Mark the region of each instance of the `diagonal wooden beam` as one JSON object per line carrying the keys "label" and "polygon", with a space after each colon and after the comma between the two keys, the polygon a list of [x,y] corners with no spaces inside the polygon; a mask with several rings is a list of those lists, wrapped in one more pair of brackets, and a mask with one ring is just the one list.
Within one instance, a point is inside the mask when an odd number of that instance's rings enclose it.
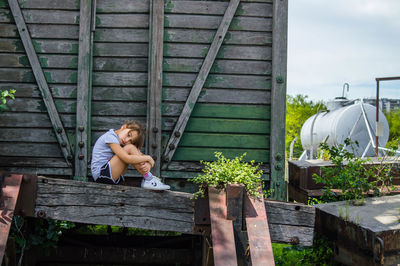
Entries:
{"label": "diagonal wooden beam", "polygon": [[55,106],[53,98],[49,88],[41,66],[39,62],[38,58],[33,46],[31,38],[29,34],[28,29],[26,25],[19,5],[17,0],[8,0],[9,5],[12,13],[27,55],[33,72],[45,105],[50,119],[56,134],[57,141],[59,142],[63,155],[68,165],[71,166],[72,154],[72,150],[67,136],[57,110]]}
{"label": "diagonal wooden beam", "polygon": [[155,162],[155,164],[151,172],[160,177],[161,147],[161,124],[162,122],[161,117],[162,81],[162,71],[163,49],[164,14],[164,0],[150,0],[150,6],[149,53],[148,87],[147,104],[147,130],[146,153],[152,156]]}
{"label": "diagonal wooden beam", "polygon": [[241,0],[231,0],[226,10],[223,18],[215,35],[207,55],[204,61],[188,97],[181,114],[170,137],[163,155],[164,164],[163,169],[167,168],[167,163],[171,161],[177,147],[185,129],[187,123],[197,101],[198,97],[205,82],[218,52],[224,39],[240,1]]}
{"label": "diagonal wooden beam", "polygon": [[90,0],[80,0],[80,17],[79,40],[79,45],[77,91],[76,129],[75,162],[75,170],[74,179],[85,180],[87,179],[88,152],[91,145],[90,140],[90,122],[91,84],[92,62],[92,48],[93,32],[91,29],[92,23],[95,23],[92,17],[92,11],[94,15],[95,7],[91,6],[97,2]]}

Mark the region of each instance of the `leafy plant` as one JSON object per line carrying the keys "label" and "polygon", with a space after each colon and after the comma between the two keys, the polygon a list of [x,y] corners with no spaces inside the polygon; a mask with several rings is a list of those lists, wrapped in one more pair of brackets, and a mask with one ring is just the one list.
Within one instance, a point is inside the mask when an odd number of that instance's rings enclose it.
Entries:
{"label": "leafy plant", "polygon": [[255,165],[255,161],[248,162],[244,162],[243,159],[245,157],[246,153],[239,157],[235,157],[234,159],[228,159],[223,156],[221,152],[215,152],[216,161],[208,162],[200,161],[206,166],[202,171],[203,173],[188,181],[194,182],[199,185],[199,190],[194,195],[195,199],[199,196],[204,197],[207,186],[214,186],[218,188],[225,188],[227,184],[243,184],[251,196],[256,197],[261,196],[261,181],[262,171],[258,169],[259,165]]}
{"label": "leafy plant", "polygon": [[[56,246],[61,235],[63,231],[73,228],[75,225],[74,223],[66,221],[55,220],[35,219],[28,220],[21,216],[13,216],[13,224],[10,233],[14,238],[17,245],[16,251],[20,254],[20,261],[19,266],[22,261],[24,255],[24,251],[29,249],[33,246],[39,246],[49,252],[51,248]],[[30,222],[28,227],[27,221]]]}
{"label": "leafy plant", "polygon": [[[323,197],[325,201],[340,200],[362,200],[365,194],[371,190],[375,190],[377,181],[372,179],[376,176],[373,167],[366,167],[365,165],[366,161],[358,157],[355,157],[353,153],[349,152],[346,147],[351,147],[358,144],[350,141],[350,139],[345,139],[345,145],[347,146],[341,145],[329,147],[326,143],[322,143],[320,146],[325,153],[335,166],[331,167],[323,167],[321,176],[317,174],[312,175],[317,183],[325,184]],[[340,191],[334,190],[339,189]]]}
{"label": "leafy plant", "polygon": [[15,99],[14,98],[16,97],[14,96],[16,91],[17,90],[11,89],[7,90],[1,90],[0,95],[0,114],[3,111],[7,110],[8,108],[6,104],[7,102],[7,98]]}

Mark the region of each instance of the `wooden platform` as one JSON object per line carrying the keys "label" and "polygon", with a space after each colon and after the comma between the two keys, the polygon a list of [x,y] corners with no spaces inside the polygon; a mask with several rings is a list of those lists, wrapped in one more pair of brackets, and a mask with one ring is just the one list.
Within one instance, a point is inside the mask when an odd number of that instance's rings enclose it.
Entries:
{"label": "wooden platform", "polygon": [[400,195],[372,198],[367,198],[364,206],[353,206],[346,202],[336,202],[316,205],[316,231],[326,235],[330,238],[335,241],[335,259],[338,261],[347,265],[373,265],[378,264],[389,265],[393,265],[400,262],[400,218],[399,210],[400,206]]}
{"label": "wooden platform", "polygon": [[[145,190],[141,188],[115,185],[108,185],[89,182],[42,177],[38,177],[34,184],[24,183],[22,189],[27,190],[26,186],[34,186],[36,191],[36,197],[22,197],[19,209],[29,216],[40,217],[84,223],[130,227],[157,230],[172,231],[193,234],[201,234],[201,227],[209,225],[209,221],[203,221],[199,227],[196,221],[202,220],[201,210],[195,211],[195,202],[192,198],[192,194],[172,191],[157,192]],[[289,243],[297,243],[304,246],[312,245],[315,211],[314,207],[305,205],[266,200],[264,203],[268,218],[270,234],[272,242]],[[34,210],[29,210],[30,206],[34,206]]]}

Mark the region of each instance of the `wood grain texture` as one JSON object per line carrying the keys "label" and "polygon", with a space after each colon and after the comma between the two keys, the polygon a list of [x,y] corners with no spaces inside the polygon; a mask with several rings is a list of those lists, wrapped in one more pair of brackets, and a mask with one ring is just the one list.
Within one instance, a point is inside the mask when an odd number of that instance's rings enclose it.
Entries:
{"label": "wood grain texture", "polygon": [[68,138],[66,134],[59,116],[50,91],[47,82],[33,46],[31,38],[29,34],[22,14],[18,2],[15,0],[9,0],[9,4],[20,35],[22,41],[36,80],[36,81],[41,92],[42,97],[57,137],[58,143],[59,141],[61,151],[67,163],[70,164],[69,160],[72,155],[72,150]]}
{"label": "wood grain texture", "polygon": [[42,182],[43,178],[39,178],[38,183],[38,195],[36,203],[35,212],[44,211],[49,218],[95,224],[105,224],[117,226],[131,227],[155,230],[172,231],[184,233],[192,233],[193,229],[194,202],[191,199],[191,194],[170,191],[158,192],[150,191],[139,188],[114,185],[107,185],[88,182],[74,181],[46,178],[47,183]]}
{"label": "wood grain texture", "polygon": [[81,0],[80,5],[80,15],[79,24],[80,28],[79,33],[79,47],[78,60],[77,83],[76,114],[75,147],[74,155],[75,169],[75,177],[80,178],[87,177],[87,165],[89,160],[90,130],[91,99],[92,91],[91,85],[92,61],[92,43],[91,39],[92,7],[92,0]]}
{"label": "wood grain texture", "polygon": [[286,99],[286,88],[287,84],[286,80],[287,72],[287,38],[288,8],[288,1],[286,0],[274,1],[274,19],[273,34],[274,36],[272,48],[272,69],[271,112],[271,137],[271,151],[270,155],[271,169],[271,188],[274,192],[271,194],[275,199],[284,200],[286,199],[287,186],[284,177],[285,137],[285,125],[286,105],[282,104]]}
{"label": "wood grain texture", "polygon": [[157,176],[160,176],[161,162],[161,152],[162,147],[161,145],[162,111],[162,95],[163,73],[163,44],[164,22],[164,0],[150,0],[150,28],[149,57],[148,84],[147,107],[147,123],[146,146],[146,153],[152,156],[155,162],[152,172]]}

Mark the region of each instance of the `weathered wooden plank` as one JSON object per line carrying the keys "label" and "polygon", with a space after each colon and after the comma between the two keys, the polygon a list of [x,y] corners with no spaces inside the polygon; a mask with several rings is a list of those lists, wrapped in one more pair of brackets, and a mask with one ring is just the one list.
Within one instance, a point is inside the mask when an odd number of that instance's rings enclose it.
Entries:
{"label": "weathered wooden plank", "polygon": [[54,158],[28,157],[24,157],[20,156],[22,157],[0,157],[0,167],[8,167],[6,166],[13,167],[31,167],[44,168],[48,167],[53,168],[68,168],[68,166],[65,161],[61,158]]}
{"label": "weathered wooden plank", "polygon": [[224,190],[218,191],[216,188],[208,188],[209,203],[211,226],[211,233],[213,245],[213,252],[214,264],[215,266],[230,265],[237,265],[236,251],[235,244],[234,233],[232,220],[227,220],[227,211],[225,191]]}
{"label": "weathered wooden plank", "polygon": [[[168,167],[169,171],[165,171],[165,174],[170,177],[172,177],[177,176],[174,178],[185,178],[185,175],[196,175],[200,174],[198,172],[204,169],[204,165],[202,163],[198,162],[187,162],[182,161],[178,162],[171,162]],[[269,173],[270,169],[268,164],[261,164],[258,169],[262,170],[265,176]],[[297,216],[293,215],[289,214],[289,217],[295,217]],[[303,209],[300,210],[303,212]],[[290,211],[287,212],[290,213]]]}
{"label": "weathered wooden plank", "polygon": [[[5,167],[1,167],[1,170],[12,173],[31,174],[36,175],[43,175],[60,176],[64,177],[73,175],[72,174],[72,169],[70,168],[52,168],[46,167],[42,168],[34,167],[22,167],[18,166],[14,167],[6,166]],[[8,159],[11,157],[7,157],[4,159]]]}
{"label": "weathered wooden plank", "polygon": [[[30,24],[30,23],[41,24],[78,24],[79,18],[79,12],[75,11],[57,10],[22,10],[22,13],[25,19],[25,23]],[[11,11],[4,9],[0,9],[0,22],[5,23],[14,23],[14,20],[12,18]]]}
{"label": "weathered wooden plank", "polygon": [[22,41],[31,66],[37,83],[41,93],[43,101],[45,105],[54,129],[56,133],[57,140],[60,145],[61,151],[67,163],[70,164],[69,160],[71,159],[72,153],[68,138],[66,134],[59,116],[50,91],[43,71],[41,67],[34,49],[31,38],[27,30],[27,28],[17,0],[9,0],[9,4],[20,35]]}
{"label": "weathered wooden plank", "polygon": [[203,132],[226,133],[238,133],[265,134],[269,132],[270,121],[250,120],[229,119],[207,118],[196,118],[192,117],[189,121],[186,128],[186,132]]}
{"label": "weathered wooden plank", "polygon": [[[29,32],[32,38],[41,38],[64,39],[78,39],[79,33],[78,35],[79,29],[78,25],[56,25],[34,24],[29,24]],[[0,24],[0,37],[18,37],[19,35],[17,29],[15,25],[7,24]]]}
{"label": "weathered wooden plank", "polygon": [[78,71],[77,76],[77,105],[76,114],[75,147],[75,151],[74,155],[75,159],[75,178],[80,179],[87,178],[87,163],[88,165],[90,151],[89,151],[91,128],[90,124],[91,116],[92,82],[92,45],[93,45],[91,29],[92,17],[92,0],[81,0],[80,4],[79,35]]}
{"label": "weathered wooden plank", "polygon": [[[165,28],[174,28],[201,29],[216,29],[219,27],[222,17],[218,16],[192,15],[193,14],[188,15],[166,14],[165,17]],[[272,19],[268,18],[252,17],[234,17],[230,25],[228,30],[258,31],[263,32],[272,31]]]}
{"label": "weathered wooden plank", "polygon": [[26,130],[22,130],[19,128],[0,128],[0,142],[17,142],[19,141],[24,142],[28,142],[51,143],[56,143],[57,141],[54,131],[51,128],[45,129],[34,128]]}
{"label": "weathered wooden plank", "polygon": [[[4,82],[35,82],[35,77],[33,71],[27,69],[7,68],[0,68],[0,79]],[[76,83],[77,76],[77,72],[74,70],[47,69],[44,73],[45,78],[43,79],[49,83]]]}
{"label": "weathered wooden plank", "polygon": [[[120,58],[112,57],[114,58],[104,57],[95,57],[94,60],[93,65],[93,69],[97,71],[135,71],[142,72],[147,71],[148,63],[148,62],[147,58]],[[97,29],[96,32],[98,31]]]}
{"label": "weathered wooden plank", "polygon": [[[35,50],[38,54],[44,53],[63,54],[78,54],[78,45],[77,41],[71,40],[33,40],[32,42],[34,46]],[[0,52],[24,52],[23,43],[18,39],[14,39],[0,38]]]}
{"label": "weathered wooden plank", "polygon": [[[211,103],[224,103],[247,104],[270,104],[270,95],[269,91],[253,90],[244,90],[210,89],[203,89],[199,97],[198,102]],[[163,88],[163,101],[185,101],[189,93],[189,89],[177,88]]]}
{"label": "weathered wooden plank", "polygon": [[[166,2],[166,6],[165,13],[191,14],[216,15],[223,15],[228,5],[228,2],[216,1],[209,1],[205,2],[195,1],[179,1],[169,0]],[[245,16],[268,17],[272,17],[272,5],[265,3],[240,3],[236,12],[236,16]]]}
{"label": "weathered wooden plank", "polygon": [[[123,186],[98,184],[90,182],[83,183],[80,181],[63,180],[47,178],[48,182],[44,184],[39,176],[38,183],[38,196],[36,202],[35,212],[44,211],[48,218],[95,224],[105,224],[119,226],[168,231],[173,231],[185,233],[192,233],[193,229],[194,203],[191,199],[191,194],[170,191],[156,192],[145,190],[140,188]],[[57,193],[57,197],[53,196]]]}
{"label": "weathered wooden plank", "polygon": [[238,147],[243,148],[269,148],[269,136],[263,135],[248,135],[226,134],[218,134],[196,133],[184,133],[184,134],[178,147],[188,147],[192,146],[199,147],[217,147],[228,148],[230,147],[234,148]]}
{"label": "weathered wooden plank", "polygon": [[[205,77],[197,93],[200,94],[200,92],[203,87],[208,88],[224,88],[249,89],[270,90],[270,77],[264,76],[258,76],[236,75],[228,75],[211,74]],[[196,74],[186,73],[164,73],[163,86],[180,87],[193,87],[198,84]],[[192,92],[189,97],[192,98]],[[198,95],[195,95],[197,100]]]}
{"label": "weathered wooden plank", "polygon": [[104,0],[99,2],[97,6],[96,12],[100,14],[103,13],[148,13],[149,11],[149,0],[119,0],[118,3],[114,0]]}
{"label": "weathered wooden plank", "polygon": [[[210,71],[211,74],[215,73],[232,74],[242,74],[263,75],[267,75],[271,74],[271,63],[267,61],[257,61],[235,60],[215,60],[213,65]],[[163,64],[164,72],[198,72],[200,69],[202,63],[201,59],[174,58],[165,58]]]}
{"label": "weathered wooden plank", "polygon": [[[19,4],[20,4],[21,8],[25,8],[46,9],[56,9],[75,10],[79,10],[79,3],[76,2],[78,1],[72,0],[32,0],[26,1],[22,0],[18,0]],[[9,7],[7,0],[1,0],[0,3],[0,7]]]}
{"label": "weathered wooden plank", "polygon": [[285,162],[285,123],[286,105],[281,103],[285,102],[286,95],[287,58],[287,40],[288,6],[288,0],[276,1],[274,5],[274,19],[272,53],[272,78],[271,111],[271,137],[271,148],[270,159],[272,172],[271,173],[271,182],[270,187],[273,191],[272,196],[274,199],[285,200],[286,196],[287,187],[284,176]]}
{"label": "weathered wooden plank", "polygon": [[147,14],[97,14],[96,17],[96,28],[98,27],[117,28],[139,28],[148,29],[149,27],[149,15]]}
{"label": "weathered wooden plank", "polygon": [[98,42],[118,42],[116,43],[123,42],[131,42],[148,43],[149,39],[149,33],[148,29],[141,29],[121,28],[96,28],[95,37],[94,35],[94,40]]}
{"label": "weathered wooden plank", "polygon": [[60,149],[58,144],[54,143],[24,143],[18,142],[12,143],[6,142],[8,143],[0,143],[0,155],[5,156],[24,156],[28,155],[32,157],[53,157],[62,158],[63,156]]}
{"label": "weathered wooden plank", "polygon": [[16,175],[12,174],[14,175],[5,176],[3,181],[3,176],[1,176],[2,180],[1,188],[1,200],[0,209],[1,213],[0,238],[0,261],[3,261],[5,251],[8,237],[13,219],[14,212],[23,176],[21,175]]}
{"label": "weathered wooden plank", "polygon": [[[96,28],[95,40],[99,42],[148,42],[148,29],[116,28]],[[183,43],[210,44],[212,41],[215,34],[215,30],[203,30],[199,29],[195,30],[189,29],[181,29],[169,28],[164,30],[164,42],[176,43],[183,42]],[[230,31],[229,31],[228,32],[222,44],[252,45],[272,45],[272,32]]]}
{"label": "weathered wooden plank", "polygon": [[[215,58],[220,59],[236,59],[271,60],[272,56],[271,47],[265,46],[245,46],[223,45]],[[204,58],[208,51],[209,46],[204,44],[185,44],[169,43],[164,45],[164,57],[200,58]]]}
{"label": "weathered wooden plank", "polygon": [[[190,29],[182,29],[168,28],[165,31],[164,41],[172,43],[195,43],[199,44],[203,43],[207,44],[212,42],[215,33],[214,30],[206,30],[198,29],[194,30]],[[272,33],[268,32],[261,32],[239,31],[235,31],[231,30],[233,31],[228,31],[222,44],[252,45],[270,45],[272,42]]]}
{"label": "weathered wooden plank", "polygon": [[[73,55],[39,55],[38,57],[40,64],[43,69],[50,68],[61,68],[65,69],[67,68],[76,69],[77,65],[78,57]],[[24,54],[14,54],[9,53],[5,54],[0,54],[0,67],[30,67],[30,65],[27,56]]]}
{"label": "weathered wooden plank", "polygon": [[225,157],[230,158],[238,157],[246,153],[246,160],[255,160],[256,162],[260,162],[269,163],[269,154],[270,154],[269,150],[264,150],[260,149],[258,150],[234,148],[236,149],[220,148],[206,148],[202,147],[198,148],[192,147],[194,148],[186,147],[178,147],[175,152],[172,160],[181,161],[198,161],[202,160],[207,161],[211,161],[215,160],[215,152],[218,151],[223,153]]}
{"label": "weathered wooden plank", "polygon": [[128,57],[140,57],[147,58],[148,54],[148,43],[120,43],[116,45],[112,43],[94,43],[94,56],[105,56]]}
{"label": "weathered wooden plank", "polygon": [[164,0],[150,0],[150,17],[149,54],[148,81],[147,110],[147,116],[146,153],[152,156],[155,162],[152,171],[155,175],[160,176],[161,162],[161,135],[162,115],[161,111],[162,105],[163,64],[162,66],[163,56],[163,43],[164,21]]}
{"label": "weathered wooden plank", "polygon": [[102,85],[107,86],[146,86],[148,78],[147,77],[147,73],[143,73],[133,72],[132,73],[126,72],[97,72],[93,73],[93,85],[96,86]]}

